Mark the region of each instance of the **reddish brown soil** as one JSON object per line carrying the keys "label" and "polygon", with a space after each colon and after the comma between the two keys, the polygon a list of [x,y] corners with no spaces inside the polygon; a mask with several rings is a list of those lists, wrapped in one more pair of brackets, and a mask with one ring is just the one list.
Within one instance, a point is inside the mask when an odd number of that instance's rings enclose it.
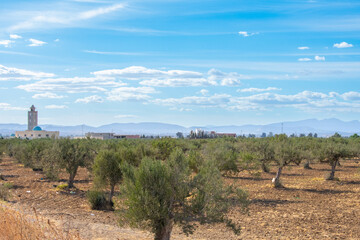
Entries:
{"label": "reddish brown soil", "polygon": [[[172,239],[360,239],[360,164],[352,160],[342,161],[342,166],[338,167],[336,174],[340,181],[324,181],[323,177],[329,171],[329,166],[325,164],[313,164],[311,170],[306,170],[299,166],[292,166],[284,169],[282,181],[286,188],[280,189],[273,189],[270,184],[274,173],[262,173],[260,177],[256,178],[246,173],[240,173],[237,177],[226,178],[227,184],[234,184],[248,191],[251,202],[248,215],[241,214],[240,209],[234,207],[229,216],[242,226],[242,232],[240,236],[236,236],[222,224],[210,225],[201,225],[194,234],[186,238],[178,228],[174,229]],[[75,182],[77,189],[74,194],[67,191],[61,191],[52,186],[66,183],[66,174],[61,175],[61,181],[54,182],[46,180],[40,172],[35,172],[22,166],[11,159],[5,158],[0,165],[0,170],[7,181],[13,183],[14,187],[11,191],[13,196],[10,203],[5,204],[5,206],[17,209],[27,214],[32,214],[34,207],[38,214],[58,224],[64,229],[69,229],[73,232],[78,232],[83,239],[152,239],[153,235],[149,232],[118,226],[115,212],[95,211],[90,209],[85,197],[85,192],[90,188],[92,183],[86,169],[80,169]]]}

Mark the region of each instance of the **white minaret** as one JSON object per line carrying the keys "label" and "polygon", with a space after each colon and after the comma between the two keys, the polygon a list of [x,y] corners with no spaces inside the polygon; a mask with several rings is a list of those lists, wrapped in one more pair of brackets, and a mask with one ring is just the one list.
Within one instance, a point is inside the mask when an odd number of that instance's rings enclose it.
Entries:
{"label": "white minaret", "polygon": [[32,129],[38,125],[38,113],[39,112],[35,111],[35,108],[33,104],[30,108],[30,111],[28,111],[28,129],[29,131],[34,130]]}

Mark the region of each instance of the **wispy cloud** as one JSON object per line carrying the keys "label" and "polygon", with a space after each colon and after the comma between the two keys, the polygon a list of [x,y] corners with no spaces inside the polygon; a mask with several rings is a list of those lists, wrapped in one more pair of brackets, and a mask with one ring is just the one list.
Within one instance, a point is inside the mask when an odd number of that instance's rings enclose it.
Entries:
{"label": "wispy cloud", "polygon": [[107,93],[108,95],[107,99],[111,101],[117,101],[121,102],[124,101],[142,101],[147,100],[151,98],[149,94],[157,93],[155,89],[151,87],[119,87],[121,88],[116,88]]}
{"label": "wispy cloud", "polygon": [[22,36],[15,34],[10,34],[9,38],[10,36],[10,39],[21,39],[22,37]]}
{"label": "wispy cloud", "polygon": [[310,49],[310,48],[306,46],[301,46],[303,47],[298,47],[299,50],[306,50]]}
{"label": "wispy cloud", "polygon": [[23,111],[27,110],[27,108],[21,107],[15,107],[10,105],[12,104],[6,103],[0,103],[0,110],[4,111],[15,110]]}
{"label": "wispy cloud", "polygon": [[170,70],[166,71],[162,70],[146,68],[141,66],[132,66],[127,68],[121,69],[112,69],[99,71],[91,73],[97,76],[112,77],[122,79],[140,81],[141,85],[156,87],[174,87],[197,86],[212,86],[210,85],[234,86],[239,85],[242,79],[248,79],[250,77],[239,74],[235,72],[226,73],[216,69],[211,69],[205,74],[200,72],[180,70]]}
{"label": "wispy cloud", "polygon": [[249,37],[257,34],[259,33],[250,33],[246,31],[239,31],[238,34],[244,37]]}
{"label": "wispy cloud", "polygon": [[139,116],[133,115],[117,115],[113,117],[119,119],[125,119],[136,118]]}
{"label": "wispy cloud", "polygon": [[237,92],[259,92],[274,91],[279,91],[283,89],[279,88],[273,87],[270,87],[266,88],[252,88],[238,89]]}
{"label": "wispy cloud", "polygon": [[23,81],[29,81],[27,80],[46,78],[56,76],[52,73],[36,72],[35,72],[23,69],[14,68],[6,67],[7,66],[0,65],[0,81],[8,81],[12,80]]}
{"label": "wispy cloud", "polygon": [[1,45],[5,47],[10,47],[11,43],[14,43],[14,41],[8,40],[0,40],[0,47]]}
{"label": "wispy cloud", "polygon": [[307,58],[299,58],[298,61],[303,62],[310,61],[313,59]]}
{"label": "wispy cloud", "polygon": [[335,43],[333,46],[333,47],[338,48],[348,48],[353,47],[353,44],[351,44],[344,42],[340,42],[342,43]]}
{"label": "wispy cloud", "polygon": [[83,103],[87,104],[93,102],[98,103],[102,103],[104,101],[103,98],[97,95],[91,95],[93,96],[89,96],[84,98],[80,98],[75,101],[75,103]]}
{"label": "wispy cloud", "polygon": [[323,56],[316,56],[313,58],[317,61],[325,61],[325,57]]}
{"label": "wispy cloud", "polygon": [[120,81],[113,81],[113,79],[105,78],[86,78],[75,77],[71,78],[50,78],[42,80],[36,82],[17,86],[16,88],[24,90],[28,92],[62,92],[73,93],[94,92],[106,92],[110,88],[114,88],[126,85]]}
{"label": "wispy cloud", "polygon": [[44,107],[47,109],[64,109],[69,107],[65,105],[64,105],[48,105]]}
{"label": "wispy cloud", "polygon": [[33,95],[32,98],[37,99],[61,99],[65,97],[65,96],[54,94],[56,93],[46,92],[45,93],[41,93]]}
{"label": "wispy cloud", "polygon": [[86,11],[67,11],[69,12],[61,11],[53,11],[37,12],[33,13],[33,16],[26,20],[16,24],[12,26],[7,30],[12,31],[18,31],[28,29],[50,28],[59,27],[70,27],[82,21],[92,19],[102,15],[105,15],[123,8],[125,7],[125,4],[115,4],[105,7],[101,7]]}
{"label": "wispy cloud", "polygon": [[46,42],[35,39],[32,39],[32,38],[28,40],[31,42],[28,46],[35,47],[40,46],[44,46],[42,45],[48,44]]}

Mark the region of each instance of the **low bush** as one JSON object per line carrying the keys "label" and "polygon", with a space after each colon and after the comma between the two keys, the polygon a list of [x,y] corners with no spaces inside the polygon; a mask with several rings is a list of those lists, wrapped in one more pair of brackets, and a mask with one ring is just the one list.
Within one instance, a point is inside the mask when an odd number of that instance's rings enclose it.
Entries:
{"label": "low bush", "polygon": [[107,201],[106,197],[104,192],[96,190],[91,190],[87,192],[86,196],[90,204],[91,209],[96,210],[113,210],[113,202],[111,202]]}
{"label": "low bush", "polygon": [[7,183],[3,184],[0,184],[0,200],[7,201],[8,201],[11,195],[9,189],[12,188],[12,185],[6,184]]}

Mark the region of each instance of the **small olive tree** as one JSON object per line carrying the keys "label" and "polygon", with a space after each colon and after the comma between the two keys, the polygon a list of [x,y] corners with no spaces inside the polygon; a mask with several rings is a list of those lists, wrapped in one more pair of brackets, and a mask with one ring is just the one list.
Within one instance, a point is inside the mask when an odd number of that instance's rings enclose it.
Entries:
{"label": "small olive tree", "polygon": [[109,199],[109,204],[113,205],[112,204],[112,199],[114,195],[115,190],[115,186],[121,182],[123,176],[121,166],[123,161],[120,153],[116,152],[113,150],[104,150],[99,153],[96,157],[93,167],[94,179],[94,183],[96,188],[101,188],[109,186],[110,188]]}
{"label": "small olive tree", "polygon": [[276,143],[275,151],[275,155],[274,162],[278,165],[278,169],[276,175],[272,180],[273,185],[275,188],[282,187],[280,180],[281,175],[283,168],[291,163],[294,163],[298,165],[300,164],[303,157],[302,158],[301,148],[297,141],[297,139],[291,138],[287,138],[287,136],[285,135],[280,135],[275,138],[275,145]]}
{"label": "small olive tree", "polygon": [[320,161],[329,163],[331,166],[331,170],[329,174],[324,178],[327,180],[334,180],[335,178],[335,171],[340,159],[344,158],[349,157],[352,155],[350,149],[349,149],[347,140],[344,139],[335,135],[334,136],[330,138],[323,141],[319,150]]}
{"label": "small olive tree", "polygon": [[[125,200],[125,206],[122,210],[123,220],[128,221],[134,226],[139,227],[148,227],[155,235],[154,240],[169,240],[174,224],[181,224],[183,231],[187,234],[192,233],[196,226],[196,221],[201,221],[199,223],[224,222],[238,233],[239,229],[226,216],[227,211],[232,203],[241,202],[244,207],[246,204],[246,194],[242,191],[224,187],[220,173],[214,162],[208,162],[203,165],[198,174],[194,177],[190,174],[189,166],[184,155],[181,150],[175,149],[166,161],[155,160],[150,158],[144,158],[138,168],[133,167],[128,165],[125,169],[124,188],[122,196]],[[231,195],[235,198],[229,199]]]}
{"label": "small olive tree", "polygon": [[94,156],[94,152],[89,148],[89,141],[92,140],[84,139],[85,140],[79,139],[71,140],[68,138],[63,139],[58,139],[55,143],[57,147],[53,150],[58,152],[56,154],[60,163],[61,167],[66,170],[69,175],[68,184],[68,188],[74,187],[74,180],[77,173],[79,167],[86,167],[91,163]]}

